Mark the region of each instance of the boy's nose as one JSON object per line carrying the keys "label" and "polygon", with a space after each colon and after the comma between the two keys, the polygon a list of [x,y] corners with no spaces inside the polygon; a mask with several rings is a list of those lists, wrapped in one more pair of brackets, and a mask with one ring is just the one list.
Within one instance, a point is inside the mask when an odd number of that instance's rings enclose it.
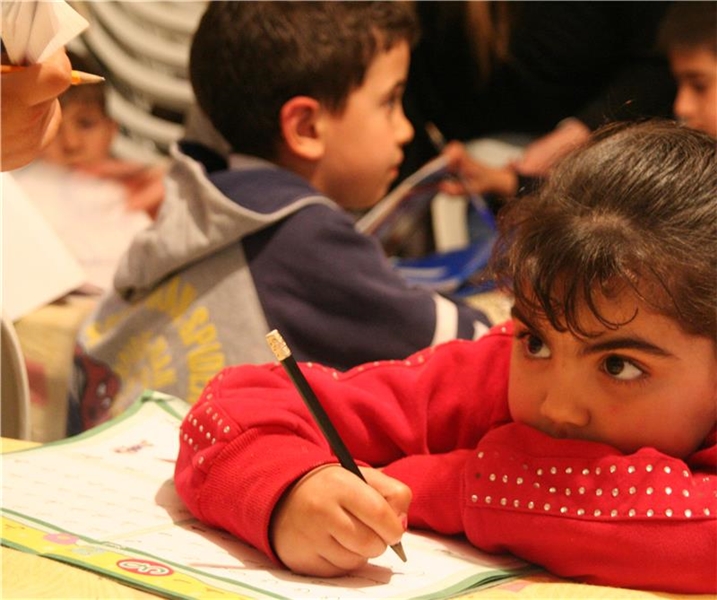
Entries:
{"label": "boy's nose", "polygon": [[402,110],[399,120],[399,123],[397,127],[397,138],[400,145],[404,145],[408,143],[413,139],[415,131],[413,126]]}
{"label": "boy's nose", "polygon": [[676,117],[685,122],[689,125],[689,121],[693,117],[695,109],[695,102],[693,94],[682,86],[678,91],[673,104],[673,111]]}
{"label": "boy's nose", "polygon": [[71,127],[62,127],[61,125],[58,135],[64,149],[67,150],[73,150],[77,148],[80,144],[81,136]]}

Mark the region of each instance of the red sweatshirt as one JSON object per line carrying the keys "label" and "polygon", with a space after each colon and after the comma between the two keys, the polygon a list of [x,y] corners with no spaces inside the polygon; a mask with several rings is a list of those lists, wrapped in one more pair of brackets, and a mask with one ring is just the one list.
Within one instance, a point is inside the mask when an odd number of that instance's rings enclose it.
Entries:
{"label": "red sweatshirt", "polygon": [[[683,462],[648,447],[628,456],[605,444],[575,440],[555,439],[511,420],[506,400],[512,328],[508,323],[475,342],[455,341],[421,351],[406,359],[360,365],[344,374],[309,362],[300,366],[353,455],[360,463],[384,468],[384,472],[410,485],[413,495],[408,524],[447,534],[464,533],[475,546],[490,552],[510,552],[562,576],[597,584],[687,593],[717,593],[717,438],[714,429],[702,448]],[[180,450],[175,476],[177,490],[195,516],[212,525],[224,528],[277,560],[268,540],[269,523],[276,503],[295,480],[319,465],[337,462],[321,433],[280,365],[229,367],[215,377],[182,424]]]}

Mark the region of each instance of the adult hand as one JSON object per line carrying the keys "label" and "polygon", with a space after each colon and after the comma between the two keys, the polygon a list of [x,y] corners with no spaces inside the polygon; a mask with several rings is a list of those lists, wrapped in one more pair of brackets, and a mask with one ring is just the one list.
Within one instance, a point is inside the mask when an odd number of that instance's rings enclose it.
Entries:
{"label": "adult hand", "polygon": [[337,465],[328,465],[314,469],[296,483],[287,493],[275,510],[271,525],[270,538],[277,556],[288,568],[297,573],[325,577],[342,575],[363,566],[371,558],[381,555],[388,546],[399,542],[406,528],[408,507],[411,499],[410,488],[375,469],[361,468],[368,484],[349,471]]}
{"label": "adult hand", "polygon": [[23,166],[34,160],[56,135],[61,121],[61,111],[58,96],[68,88],[71,82],[71,68],[69,60],[64,50],[59,50],[44,62],[28,66],[22,69],[2,74],[0,87],[1,129],[1,146],[0,169],[4,171],[12,170]]}
{"label": "adult hand", "polygon": [[544,178],[554,164],[568,152],[588,139],[590,135],[590,129],[577,119],[572,118],[565,121],[551,132],[539,138],[527,146],[521,159],[513,164],[521,174],[531,176]]}
{"label": "adult hand", "polygon": [[449,169],[458,176],[456,180],[444,180],[439,187],[445,193],[455,195],[464,195],[466,190],[471,193],[476,194],[492,193],[504,197],[514,196],[518,187],[518,176],[510,166],[498,167],[491,167],[471,157],[468,153],[464,145],[459,142],[452,141],[444,148],[443,153],[448,159]]}

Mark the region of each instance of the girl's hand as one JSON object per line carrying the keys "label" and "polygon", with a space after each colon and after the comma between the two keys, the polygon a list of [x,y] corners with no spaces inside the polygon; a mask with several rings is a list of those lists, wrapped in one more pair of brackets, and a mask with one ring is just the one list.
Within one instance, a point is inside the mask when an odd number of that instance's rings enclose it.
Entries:
{"label": "girl's hand", "polygon": [[275,510],[271,526],[270,537],[274,550],[279,558],[288,568],[297,573],[325,577],[342,575],[363,566],[370,558],[380,556],[388,546],[399,542],[407,526],[407,513],[411,498],[411,491],[407,486],[375,469],[361,468],[367,483],[339,465],[326,465],[313,470],[297,482],[286,494]]}
{"label": "girl's hand", "polygon": [[514,170],[510,167],[491,167],[471,157],[462,143],[453,141],[446,145],[443,151],[448,160],[449,169],[461,180],[446,180],[440,183],[439,189],[447,194],[456,195],[464,195],[466,191],[475,194],[491,193],[503,197],[510,197],[516,194],[518,187],[518,178]]}

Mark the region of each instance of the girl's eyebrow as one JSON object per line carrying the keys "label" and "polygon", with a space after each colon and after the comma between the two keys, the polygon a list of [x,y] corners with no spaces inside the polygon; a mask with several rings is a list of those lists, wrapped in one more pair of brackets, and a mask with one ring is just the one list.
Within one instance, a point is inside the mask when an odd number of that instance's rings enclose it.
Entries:
{"label": "girl's eyebrow", "polygon": [[637,350],[657,356],[666,357],[673,356],[668,351],[636,335],[629,336],[617,337],[602,341],[590,342],[586,343],[580,350],[581,355],[595,354],[608,351],[624,350],[628,349],[633,350]]}
{"label": "girl's eyebrow", "polygon": [[516,305],[512,305],[510,313],[512,318],[522,322],[527,327],[531,330],[537,333],[541,333],[542,332],[541,328],[537,326],[526,317]]}
{"label": "girl's eyebrow", "polygon": [[[666,357],[674,356],[671,353],[637,335],[632,334],[618,337],[612,337],[603,341],[587,339],[579,352],[581,356],[605,352],[623,350],[638,350],[655,356]],[[522,322],[531,330],[542,336],[542,330],[524,316],[520,309],[514,305],[511,309],[511,317]]]}

